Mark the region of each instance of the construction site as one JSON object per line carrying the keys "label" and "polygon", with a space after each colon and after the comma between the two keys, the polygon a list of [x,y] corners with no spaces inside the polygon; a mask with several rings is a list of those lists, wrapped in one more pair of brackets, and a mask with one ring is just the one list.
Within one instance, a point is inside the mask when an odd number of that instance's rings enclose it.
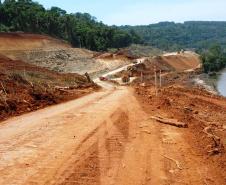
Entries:
{"label": "construction site", "polygon": [[202,65],[199,55],[192,51],[182,51],[174,53],[154,52],[150,55],[127,49],[120,49],[114,52],[96,52],[80,48],[73,48],[70,44],[47,36],[19,33],[0,33],[0,185],[191,185],[226,185],[226,98],[219,95],[215,89],[202,84],[197,80],[202,72]]}

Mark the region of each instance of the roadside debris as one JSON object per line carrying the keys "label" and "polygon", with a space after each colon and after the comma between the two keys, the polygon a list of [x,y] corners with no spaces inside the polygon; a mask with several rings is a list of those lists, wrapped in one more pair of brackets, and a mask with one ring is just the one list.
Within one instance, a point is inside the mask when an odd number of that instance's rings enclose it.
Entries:
{"label": "roadside debris", "polygon": [[123,83],[127,83],[130,82],[130,77],[128,75],[124,75],[123,77],[122,75],[122,81]]}
{"label": "roadside debris", "polygon": [[208,154],[213,155],[215,155],[221,153],[221,152],[223,149],[223,145],[221,143],[220,137],[216,136],[213,132],[212,126],[208,126],[204,128],[203,131],[207,136],[207,137],[212,139],[214,144],[207,146],[208,149],[209,147],[212,149],[208,151]]}
{"label": "roadside debris", "polygon": [[159,116],[152,116],[151,119],[153,119],[161,123],[166,124],[173,126],[175,126],[181,128],[187,128],[188,126],[188,124],[186,123],[180,122],[174,119],[163,118]]}

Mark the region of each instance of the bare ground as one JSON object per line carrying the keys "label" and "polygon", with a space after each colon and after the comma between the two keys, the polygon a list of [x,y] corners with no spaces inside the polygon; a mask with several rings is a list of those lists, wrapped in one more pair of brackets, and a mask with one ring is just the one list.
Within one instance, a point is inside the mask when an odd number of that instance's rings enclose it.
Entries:
{"label": "bare ground", "polygon": [[[189,184],[200,185],[221,185],[226,184],[225,163],[225,99],[214,95],[195,87],[187,86],[184,82],[193,76],[178,73],[165,76],[164,86],[158,93],[158,97],[155,97],[155,90],[152,83],[147,84],[138,82],[134,88],[116,86],[97,81],[104,89],[81,98],[9,119],[0,123],[0,185],[6,185],[137,185],[168,185],[172,184],[177,185]],[[150,62],[149,68],[145,69],[149,78],[149,82],[153,82],[153,72],[152,68],[155,63],[163,63],[158,67],[166,69],[166,73],[173,70],[180,71],[197,68],[198,60],[188,64],[189,59],[184,56],[182,58],[167,56]],[[160,123],[152,119],[152,116],[160,116],[188,123],[188,128],[180,128]],[[56,79],[55,72],[47,74]],[[140,69],[134,74],[140,77]],[[23,69],[24,67],[20,62],[19,68]],[[185,67],[181,66],[181,62],[186,63]],[[39,73],[44,71],[47,69],[40,69]],[[16,65],[6,65],[12,68]],[[66,56],[56,56],[64,58]]]}
{"label": "bare ground", "polygon": [[[201,185],[205,184],[216,185],[221,185],[225,184],[224,163],[221,164],[214,162],[224,158],[224,154],[209,156],[202,149],[198,151],[199,142],[195,140],[200,137],[194,132],[193,122],[189,124],[189,129],[184,129],[161,124],[151,119],[152,115],[160,114],[164,116],[169,116],[167,111],[158,108],[155,103],[151,104],[147,101],[145,96],[136,95],[138,99],[134,97],[133,90],[126,87],[115,87],[111,85],[107,85],[101,82],[107,89],[64,104],[45,109],[3,122],[0,127],[0,154],[1,158],[0,163],[0,184],[5,185],[18,184],[36,184],[85,185],[116,184],[129,185],[158,184],[190,184]],[[135,91],[141,90],[146,93],[145,89],[138,89]],[[176,116],[174,118],[181,118]]]}
{"label": "bare ground", "polygon": [[47,68],[54,71],[64,73],[77,73],[83,76],[87,71],[93,78],[97,77],[102,74],[107,72],[118,68],[131,62],[132,58],[125,52],[118,53],[114,54],[108,53],[99,53],[91,51],[86,49],[80,48],[72,48],[72,46],[61,40],[56,39],[48,36],[42,35],[33,34],[17,33],[0,33],[0,54],[4,55],[11,59],[16,60],[21,60],[30,64],[38,66]]}
{"label": "bare ground", "polygon": [[[176,159],[180,164],[181,168],[177,172],[172,170],[172,166],[166,166],[166,174],[171,177],[169,184],[201,184],[220,185],[226,183],[225,174],[226,176],[225,169],[226,160],[225,151],[225,140],[226,136],[225,127],[226,116],[225,118],[226,103],[225,99],[214,95],[200,89],[177,85],[175,86],[165,87],[158,93],[158,97],[155,97],[155,90],[153,86],[145,87],[137,87],[136,90],[137,97],[146,113],[153,116],[161,116],[167,118],[175,119],[188,124],[188,129],[183,129],[170,126],[160,125],[161,129],[158,131],[163,134],[162,140],[166,147],[164,147],[166,156],[174,156],[170,159],[165,157],[167,161],[176,164]],[[206,128],[211,129],[209,131],[219,138],[219,142],[216,143],[215,140],[205,133]]]}

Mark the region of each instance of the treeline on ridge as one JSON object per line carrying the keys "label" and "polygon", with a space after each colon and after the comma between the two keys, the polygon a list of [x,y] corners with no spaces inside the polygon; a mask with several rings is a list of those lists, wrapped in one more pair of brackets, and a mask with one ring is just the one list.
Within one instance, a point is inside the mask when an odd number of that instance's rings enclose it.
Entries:
{"label": "treeline on ridge", "polygon": [[203,51],[204,52],[200,53],[201,59],[203,63],[203,68],[205,73],[215,72],[219,71],[224,68],[226,67],[226,53],[225,53],[220,45],[213,45],[209,50]]}
{"label": "treeline on ridge", "polygon": [[226,22],[208,21],[188,21],[183,23],[166,22],[162,22],[155,24],[146,25],[140,26],[121,26],[120,29],[128,32],[133,31],[141,37],[145,44],[153,46],[166,51],[174,51],[182,49],[192,49],[196,50],[209,49],[213,44],[217,44],[221,46],[226,51]]}
{"label": "treeline on ridge", "polygon": [[75,47],[80,47],[90,49],[90,50],[101,51],[107,50],[109,48],[119,48],[128,46],[132,43],[141,43],[140,37],[132,30],[128,32],[121,30],[115,26],[108,26],[102,23],[97,21],[96,18],[87,13],[79,13],[69,14],[64,10],[57,7],[53,7],[50,9],[46,9],[38,3],[31,0],[6,0],[3,2],[0,1],[0,32],[11,32],[20,31],[28,33],[47,34],[51,36],[65,40],[72,44]]}

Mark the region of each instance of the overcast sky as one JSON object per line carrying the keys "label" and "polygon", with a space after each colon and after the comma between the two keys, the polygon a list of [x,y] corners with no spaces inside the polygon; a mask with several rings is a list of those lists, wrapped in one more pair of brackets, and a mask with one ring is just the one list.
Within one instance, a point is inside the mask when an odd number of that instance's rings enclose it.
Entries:
{"label": "overcast sky", "polygon": [[167,21],[182,22],[190,20],[217,21],[226,21],[226,0],[35,0],[49,9],[52,6],[57,6],[65,10],[69,13],[80,12],[85,12],[89,13],[94,16],[99,20],[109,25],[141,25],[155,23],[163,21]]}

